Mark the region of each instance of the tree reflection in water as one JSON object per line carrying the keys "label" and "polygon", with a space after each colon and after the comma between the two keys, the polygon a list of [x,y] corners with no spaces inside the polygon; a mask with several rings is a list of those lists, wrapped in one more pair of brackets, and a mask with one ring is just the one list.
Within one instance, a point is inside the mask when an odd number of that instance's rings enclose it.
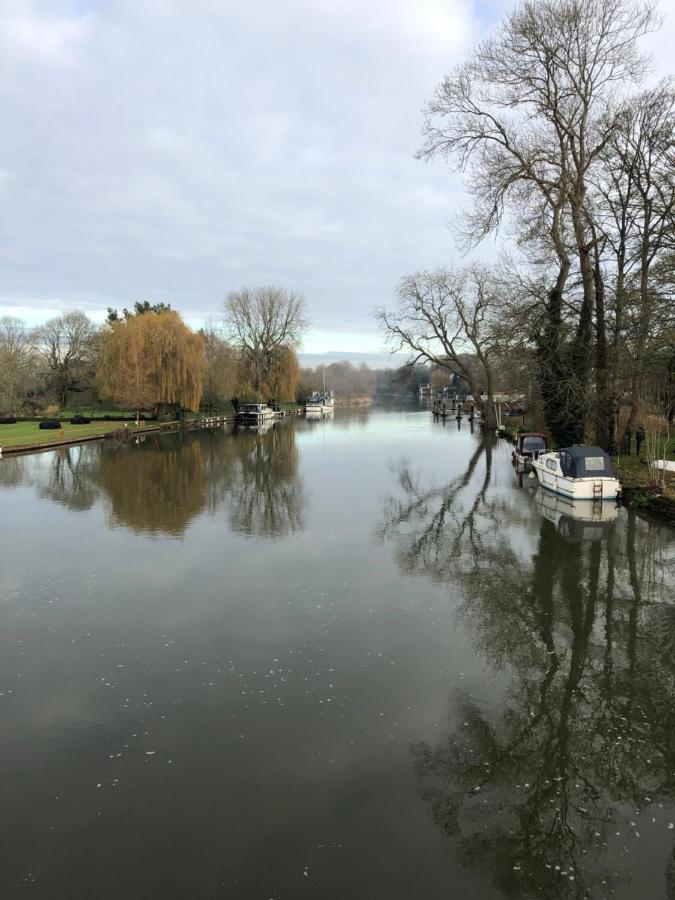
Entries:
{"label": "tree reflection in water", "polygon": [[279,423],[264,433],[251,430],[228,435],[222,431],[201,431],[163,436],[150,434],[139,442],[103,443],[62,449],[52,454],[46,466],[43,459],[26,466],[24,459],[3,460],[3,483],[9,486],[31,483],[41,497],[60,503],[75,511],[89,510],[101,497],[105,504],[110,524],[143,534],[181,536],[193,520],[207,510],[214,514],[225,508],[232,529],[245,534],[276,538],[303,528],[303,491],[298,476],[298,453],[292,423]]}
{"label": "tree reflection in water", "polygon": [[124,526],[135,532],[178,536],[183,534],[188,525],[205,508],[206,496],[204,464],[199,443],[189,434],[186,438],[176,437],[169,442],[162,443],[161,439],[151,437],[142,443],[116,445],[112,443],[101,445],[98,465],[95,469],[95,477],[106,498],[110,523],[116,526]]}
{"label": "tree reflection in water", "polygon": [[[651,822],[657,804],[672,804],[675,774],[675,611],[665,602],[672,589],[672,561],[666,530],[623,512],[598,541],[565,542],[553,523],[536,515],[528,522],[521,505],[491,500],[488,490],[492,471],[491,444],[480,443],[465,473],[443,488],[423,489],[404,463],[397,470],[403,497],[389,499],[380,534],[398,542],[398,558],[404,572],[422,575],[459,587],[458,615],[476,650],[492,668],[512,675],[502,706],[496,710],[458,690],[451,698],[447,736],[436,747],[422,741],[411,746],[423,796],[440,830],[456,839],[463,863],[483,870],[505,897],[592,897],[609,895],[613,887],[636,876],[631,870],[631,842],[650,839],[650,828],[666,828],[663,819]],[[527,557],[522,531],[537,530],[535,554]],[[609,863],[606,845],[619,840],[621,862]],[[673,872],[664,876],[671,897]]]}
{"label": "tree reflection in water", "polygon": [[202,445],[206,466],[210,508],[214,509],[223,504],[227,506],[232,529],[243,534],[277,538],[303,529],[304,494],[298,472],[299,452],[296,444],[294,424],[290,422],[280,422],[262,432],[255,429],[239,429],[228,441],[216,434],[202,433]]}

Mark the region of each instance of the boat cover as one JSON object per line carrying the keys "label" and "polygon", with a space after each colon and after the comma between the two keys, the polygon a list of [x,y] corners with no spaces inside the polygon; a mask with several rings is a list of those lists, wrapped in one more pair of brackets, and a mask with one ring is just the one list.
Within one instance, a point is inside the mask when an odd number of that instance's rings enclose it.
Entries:
{"label": "boat cover", "polygon": [[601,448],[590,446],[574,446],[561,449],[559,455],[562,471],[565,476],[573,478],[594,477],[614,477],[614,473],[610,458]]}

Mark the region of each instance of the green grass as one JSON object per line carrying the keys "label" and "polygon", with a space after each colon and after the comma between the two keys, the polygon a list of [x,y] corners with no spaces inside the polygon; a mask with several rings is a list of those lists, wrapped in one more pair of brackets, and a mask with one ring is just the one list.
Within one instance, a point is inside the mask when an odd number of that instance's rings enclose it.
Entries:
{"label": "green grass", "polygon": [[[617,476],[625,488],[642,490],[649,492],[653,490],[656,478],[660,481],[661,472],[657,475],[651,471],[645,460],[634,455],[630,456],[619,456],[611,458]],[[675,500],[675,480],[672,474],[666,474],[664,495],[671,499]]]}
{"label": "green grass", "polygon": [[[0,447],[14,447],[24,445],[39,445],[62,440],[72,440],[105,434],[120,427],[124,427],[123,423],[107,422],[93,422],[88,425],[72,425],[62,420],[62,430],[52,429],[39,430],[39,422],[19,422],[9,425],[0,425]],[[128,424],[133,428],[133,423]]]}

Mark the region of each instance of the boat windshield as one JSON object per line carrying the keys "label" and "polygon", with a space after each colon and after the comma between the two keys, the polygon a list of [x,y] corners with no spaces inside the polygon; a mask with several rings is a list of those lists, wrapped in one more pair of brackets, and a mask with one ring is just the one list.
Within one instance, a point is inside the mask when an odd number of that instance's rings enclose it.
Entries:
{"label": "boat windshield", "polygon": [[535,450],[546,449],[546,440],[541,436],[531,436],[522,438],[522,450]]}

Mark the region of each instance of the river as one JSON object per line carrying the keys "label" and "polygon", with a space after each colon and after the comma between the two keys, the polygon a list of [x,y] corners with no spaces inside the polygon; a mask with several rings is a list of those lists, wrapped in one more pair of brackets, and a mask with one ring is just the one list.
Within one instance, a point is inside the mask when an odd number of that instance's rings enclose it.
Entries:
{"label": "river", "polygon": [[600,521],[582,521],[511,469],[509,445],[455,424],[434,423],[426,409],[338,410],[333,421],[284,420],[263,434],[223,429],[147,438],[139,444],[100,443],[0,461],[0,827],[2,855],[0,894],[3,898],[290,898],[651,898],[675,897],[675,544],[673,531],[606,504]]}

